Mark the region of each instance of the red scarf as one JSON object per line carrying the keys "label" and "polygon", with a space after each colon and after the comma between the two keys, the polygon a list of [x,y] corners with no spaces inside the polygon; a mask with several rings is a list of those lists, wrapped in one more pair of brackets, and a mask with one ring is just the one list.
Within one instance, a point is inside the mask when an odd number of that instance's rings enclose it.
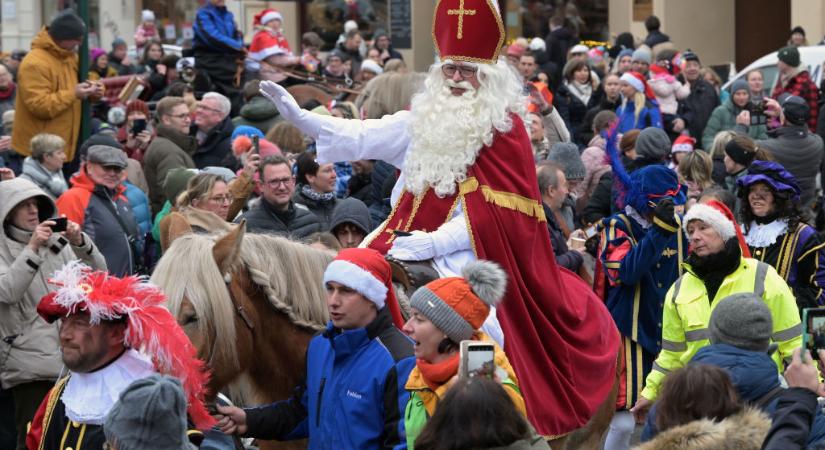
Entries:
{"label": "red scarf", "polygon": [[0,100],[4,100],[11,97],[14,94],[16,86],[14,82],[9,82],[7,89],[3,90],[4,89],[0,89]]}
{"label": "red scarf", "polygon": [[431,390],[435,392],[439,387],[448,381],[457,374],[460,358],[457,352],[448,359],[438,363],[431,363],[419,358],[416,363],[422,375],[423,380]]}

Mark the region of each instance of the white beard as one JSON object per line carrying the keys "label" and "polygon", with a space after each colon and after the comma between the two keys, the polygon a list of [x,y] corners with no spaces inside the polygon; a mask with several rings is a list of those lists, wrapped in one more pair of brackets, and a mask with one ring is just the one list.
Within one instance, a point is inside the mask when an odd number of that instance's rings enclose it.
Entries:
{"label": "white beard", "polygon": [[[521,85],[515,84],[516,94],[504,90],[507,86],[513,89],[513,85],[500,87],[492,83],[480,86],[476,91],[465,80],[456,84],[451,80],[444,80],[439,68],[434,68],[426,79],[424,91],[412,98],[410,127],[411,143],[405,159],[403,170],[405,181],[405,188],[415,195],[419,195],[432,187],[440,198],[455,194],[457,184],[466,180],[468,168],[474,164],[481,149],[492,144],[495,131],[508,132],[513,127],[509,111],[521,112],[512,106],[523,100],[518,94]],[[450,85],[467,88],[466,92],[460,96],[452,95]],[[483,71],[500,70],[494,66],[486,66]]]}

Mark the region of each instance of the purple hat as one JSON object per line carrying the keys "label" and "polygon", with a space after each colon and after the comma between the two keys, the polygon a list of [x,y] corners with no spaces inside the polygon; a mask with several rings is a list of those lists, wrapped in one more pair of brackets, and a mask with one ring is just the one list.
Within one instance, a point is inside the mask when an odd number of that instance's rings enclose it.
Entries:
{"label": "purple hat", "polygon": [[794,202],[798,202],[800,198],[800,189],[794,176],[785,169],[781,164],[771,161],[766,161],[756,160],[748,168],[748,174],[737,181],[739,188],[740,195],[746,196],[750,187],[756,183],[761,182],[768,184],[775,192],[785,192],[789,194]]}
{"label": "purple hat", "polygon": [[90,58],[92,62],[96,62],[97,59],[101,56],[106,54],[105,50],[101,48],[93,48],[90,52]]}

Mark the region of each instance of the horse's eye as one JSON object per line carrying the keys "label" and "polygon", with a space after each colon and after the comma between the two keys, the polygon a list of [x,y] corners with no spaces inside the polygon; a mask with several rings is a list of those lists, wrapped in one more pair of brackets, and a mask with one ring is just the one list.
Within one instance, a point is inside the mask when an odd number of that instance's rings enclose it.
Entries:
{"label": "horse's eye", "polygon": [[193,315],[191,316],[190,316],[185,319],[183,324],[184,326],[197,323],[198,321],[198,317],[194,315]]}

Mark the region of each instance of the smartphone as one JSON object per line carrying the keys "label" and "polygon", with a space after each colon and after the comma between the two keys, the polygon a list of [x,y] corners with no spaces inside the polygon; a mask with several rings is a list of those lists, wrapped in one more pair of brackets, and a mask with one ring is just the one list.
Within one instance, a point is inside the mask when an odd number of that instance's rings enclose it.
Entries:
{"label": "smartphone", "polygon": [[146,130],[147,124],[147,120],[145,119],[135,119],[133,122],[131,132],[133,136],[135,136],[145,130]]}
{"label": "smartphone", "polygon": [[598,234],[597,226],[595,225],[591,225],[591,226],[583,230],[585,234],[586,239],[590,239]]}
{"label": "smartphone", "polygon": [[62,232],[66,231],[68,219],[65,217],[57,217],[48,219],[54,222],[54,225],[49,226],[53,232]]}
{"label": "smartphone", "polygon": [[255,135],[253,136],[252,137],[252,149],[254,154],[260,154],[260,151],[259,136]]}
{"label": "smartphone", "polygon": [[476,376],[480,371],[490,376],[495,372],[495,349],[494,344],[490,343],[468,340],[460,342],[459,378],[467,378]]}
{"label": "smartphone", "polygon": [[802,347],[809,350],[813,358],[817,358],[817,350],[821,349],[825,349],[825,309],[821,308],[803,308],[802,333]]}

